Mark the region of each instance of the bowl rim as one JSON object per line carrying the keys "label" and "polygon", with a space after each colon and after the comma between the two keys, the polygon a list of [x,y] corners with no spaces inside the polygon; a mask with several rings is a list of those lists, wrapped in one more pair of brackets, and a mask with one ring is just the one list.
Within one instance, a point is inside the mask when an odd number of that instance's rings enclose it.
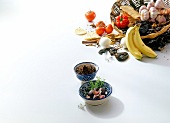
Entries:
{"label": "bowl rim", "polygon": [[[92,62],[81,62],[77,64],[74,66],[74,72],[79,75],[84,75],[82,76],[86,75],[90,75],[98,72],[99,71],[99,67],[96,63]],[[82,64],[92,64],[97,68],[96,71],[90,74],[80,74],[76,72],[76,67]]]}
{"label": "bowl rim", "polygon": [[108,82],[104,81],[103,82],[109,85],[110,90],[110,94],[109,92],[106,97],[101,99],[88,99],[81,94],[80,93],[81,88],[86,84],[91,82],[95,82],[97,80],[90,80],[92,81],[88,81],[82,84],[79,89],[79,94],[83,99],[92,101],[96,101],[105,99],[109,97],[112,93],[112,87]]}

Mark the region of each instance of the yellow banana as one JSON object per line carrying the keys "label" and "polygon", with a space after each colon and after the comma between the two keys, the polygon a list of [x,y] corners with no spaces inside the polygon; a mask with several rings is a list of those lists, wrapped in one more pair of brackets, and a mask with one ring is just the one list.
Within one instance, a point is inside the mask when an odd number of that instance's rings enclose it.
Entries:
{"label": "yellow banana", "polygon": [[133,40],[135,45],[139,50],[141,53],[148,57],[155,58],[157,55],[151,48],[146,45],[145,45],[140,36],[139,30],[140,26],[135,25],[134,30],[135,30],[134,39],[135,40]]}
{"label": "yellow banana", "polygon": [[126,45],[128,50],[135,58],[140,60],[141,58],[142,60],[142,56],[143,57],[141,53],[135,46],[133,42],[134,38],[134,33],[135,29],[134,31],[135,28],[133,27],[129,27],[126,33],[126,37],[125,35],[126,39]]}

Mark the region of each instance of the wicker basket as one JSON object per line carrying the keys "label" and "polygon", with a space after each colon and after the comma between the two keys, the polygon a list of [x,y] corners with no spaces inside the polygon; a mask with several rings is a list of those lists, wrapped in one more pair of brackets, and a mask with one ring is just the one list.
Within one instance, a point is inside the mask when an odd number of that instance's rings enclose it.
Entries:
{"label": "wicker basket", "polygon": [[[142,35],[141,36],[142,40],[143,38],[144,43],[150,47],[154,50],[162,50],[168,42],[169,44],[170,42],[170,14],[165,16],[167,21],[167,22],[159,24],[153,23],[151,21],[150,25],[154,28],[151,28],[155,31],[154,25],[156,27],[160,27],[158,31],[149,33],[150,34]],[[120,10],[121,6],[123,6],[125,5],[133,7],[136,11],[138,11],[141,5],[147,5],[147,3],[151,0],[117,0],[113,5],[111,9],[110,15],[111,23],[114,24],[114,28],[115,28],[117,32],[125,34],[128,28],[122,29],[117,28],[115,24],[116,16],[118,16],[121,12],[122,14],[122,10]],[[168,8],[170,8],[170,0],[164,0],[165,6]],[[137,21],[141,22],[139,21],[141,20],[135,20],[133,24],[132,22],[132,25],[127,25],[129,26],[133,26]],[[162,31],[163,30],[165,31]]]}
{"label": "wicker basket", "polygon": [[[126,5],[131,6],[136,10],[138,10],[142,3],[143,6],[143,4],[147,4],[150,0],[117,0],[113,5],[111,9],[110,17],[111,21],[112,23],[112,21],[115,22],[115,17],[119,15],[120,13],[120,6]],[[165,6],[170,8],[170,0],[164,0]]]}

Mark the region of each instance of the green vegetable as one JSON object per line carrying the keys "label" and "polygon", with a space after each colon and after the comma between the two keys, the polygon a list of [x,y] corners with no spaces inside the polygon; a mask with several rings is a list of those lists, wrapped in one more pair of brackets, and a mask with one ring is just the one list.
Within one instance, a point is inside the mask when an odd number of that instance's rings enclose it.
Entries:
{"label": "green vegetable", "polygon": [[104,80],[103,80],[99,77],[95,77],[98,79],[94,82],[90,81],[90,85],[89,90],[93,90],[95,88],[102,88],[104,85]]}

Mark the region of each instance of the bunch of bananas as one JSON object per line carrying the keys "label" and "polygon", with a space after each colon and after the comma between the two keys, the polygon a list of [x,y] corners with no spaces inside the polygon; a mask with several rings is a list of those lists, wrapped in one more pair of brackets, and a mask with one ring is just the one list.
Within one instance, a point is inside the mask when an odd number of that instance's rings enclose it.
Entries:
{"label": "bunch of bananas", "polygon": [[126,46],[128,50],[136,59],[141,60],[143,57],[143,55],[148,57],[153,58],[157,57],[157,55],[151,48],[144,44],[144,43],[141,38],[139,31],[140,26],[138,25],[136,25],[132,27],[129,27],[126,33],[125,40]]}

